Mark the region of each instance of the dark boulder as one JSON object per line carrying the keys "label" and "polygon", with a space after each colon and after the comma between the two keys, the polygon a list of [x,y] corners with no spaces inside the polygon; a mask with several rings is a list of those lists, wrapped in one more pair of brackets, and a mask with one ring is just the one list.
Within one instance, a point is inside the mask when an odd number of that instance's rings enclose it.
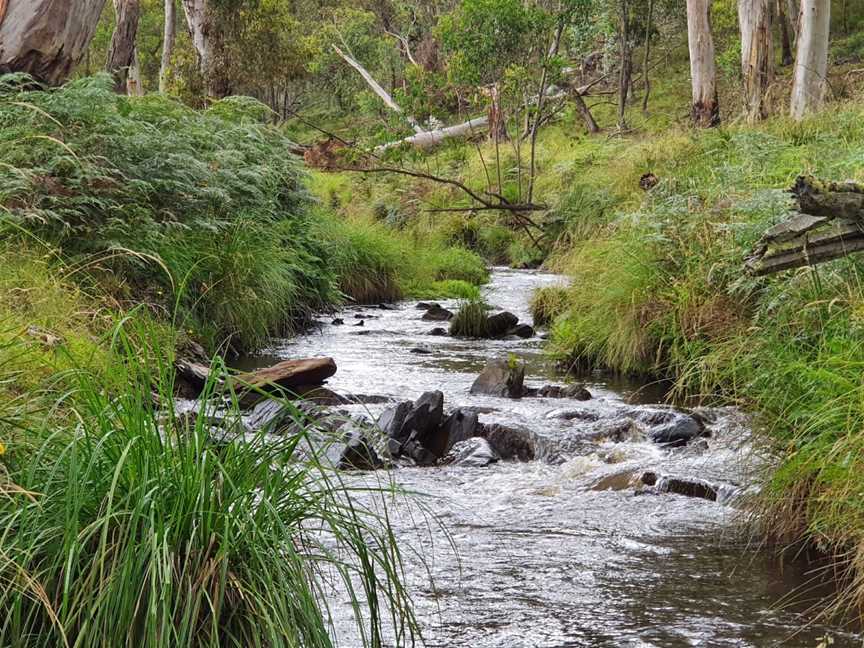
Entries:
{"label": "dark boulder", "polygon": [[703,423],[692,416],[678,412],[661,410],[644,410],[638,416],[638,421],[648,426],[647,434],[652,441],[659,444],[669,445],[674,447],[685,445],[696,438],[706,435],[706,429]]}
{"label": "dark boulder", "polygon": [[448,330],[442,327],[435,327],[428,332],[427,335],[434,336],[449,336]]}
{"label": "dark boulder", "polygon": [[512,398],[518,398],[522,396],[524,391],[524,366],[520,363],[511,363],[506,360],[489,360],[481,375],[474,381],[469,393]]}
{"label": "dark boulder", "polygon": [[518,324],[518,318],[511,313],[505,311],[488,317],[487,320],[487,335],[492,338],[501,337],[505,335]]}
{"label": "dark boulder", "polygon": [[658,475],[652,472],[644,472],[641,479],[642,483],[648,486],[654,486],[658,492],[665,493],[672,493],[684,496],[705,499],[711,501],[717,501],[718,497],[718,491],[717,487],[707,482],[697,479],[684,478]]}
{"label": "dark boulder", "polygon": [[415,431],[403,447],[403,452],[416,462],[418,466],[432,466],[436,464],[438,457],[425,447],[417,440]]}
{"label": "dark boulder", "polygon": [[499,461],[501,459],[485,438],[475,437],[460,441],[454,445],[440,463],[468,467],[484,467]]}
{"label": "dark boulder", "polygon": [[510,427],[498,424],[479,424],[477,430],[477,436],[484,438],[503,460],[516,459],[523,461],[533,461],[536,456],[535,437],[530,431],[524,428]]}
{"label": "dark boulder", "polygon": [[428,355],[433,354],[433,350],[426,347],[414,347],[409,350],[410,353],[418,355]]}
{"label": "dark boulder", "polygon": [[583,422],[597,422],[601,417],[597,412],[592,410],[581,408],[575,408],[571,409],[558,409],[550,411],[546,415],[546,419],[557,419],[570,421],[575,420]]}
{"label": "dark boulder", "polygon": [[450,321],[454,316],[453,312],[441,307],[436,304],[434,307],[429,309],[423,314],[422,319],[426,321]]}
{"label": "dark boulder", "polygon": [[422,443],[426,436],[438,428],[442,422],[444,398],[442,392],[438,391],[424,392],[415,402],[411,410],[406,416],[403,427],[403,432],[417,432],[418,438]]}
{"label": "dark boulder", "polygon": [[431,302],[420,302],[416,305],[416,309],[421,310],[425,310],[427,311],[433,309],[440,309],[441,305],[437,303]]}
{"label": "dark boulder", "polygon": [[377,422],[377,426],[385,437],[394,439],[401,442],[407,440],[408,433],[403,435],[403,428],[406,417],[411,411],[414,405],[410,402],[406,401],[389,408],[380,415]]}
{"label": "dark boulder", "polygon": [[357,429],[351,429],[345,433],[346,437],[337,466],[341,470],[374,470],[385,467],[385,464],[375,451],[364,432]]}
{"label": "dark boulder", "polygon": [[461,409],[456,409],[446,418],[440,428],[440,434],[436,435],[436,444],[426,444],[428,448],[439,456],[443,456],[455,444],[476,436],[479,423],[478,416],[475,412]]}
{"label": "dark boulder", "polygon": [[339,326],[344,325],[344,320],[341,318],[336,318],[332,320],[331,324],[335,326]]}
{"label": "dark boulder", "polygon": [[535,336],[535,330],[530,325],[522,323],[524,324],[518,324],[507,331],[507,336],[514,336],[521,339],[529,339]]}

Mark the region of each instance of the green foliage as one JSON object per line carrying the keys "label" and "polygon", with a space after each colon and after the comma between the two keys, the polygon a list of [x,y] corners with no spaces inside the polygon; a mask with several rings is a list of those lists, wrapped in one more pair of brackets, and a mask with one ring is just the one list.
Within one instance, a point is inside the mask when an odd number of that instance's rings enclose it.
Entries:
{"label": "green foliage", "polygon": [[[344,600],[355,608],[357,630],[363,645],[380,646],[384,623],[409,643],[418,631],[401,579],[401,558],[384,514],[386,485],[378,491],[345,485],[316,451],[310,456],[300,451],[315,423],[283,403],[302,431],[268,439],[261,435],[213,443],[210,427],[229,426],[240,416],[235,404],[217,414],[210,398],[218,387],[211,379],[194,416],[174,412],[170,349],[151,349],[153,362],[142,356],[140,342],[151,342],[146,329],[129,331],[115,330],[111,383],[81,366],[63,377],[69,388],[56,392],[54,407],[69,410],[66,419],[31,420],[21,441],[0,462],[3,478],[0,518],[2,552],[0,606],[6,613],[0,629],[0,643],[11,648],[67,645],[202,646],[303,646],[333,648],[326,596],[341,582]],[[0,405],[0,438],[5,432],[7,405]],[[164,409],[154,410],[154,388]],[[0,363],[0,382],[8,377]]]}
{"label": "green foliage", "polygon": [[63,258],[98,265],[116,285],[119,297],[139,299],[142,292],[155,304],[171,309],[178,294],[186,317],[208,329],[214,344],[228,339],[236,348],[260,344],[267,335],[290,331],[292,322],[334,300],[333,275],[322,263],[318,244],[309,235],[308,199],[297,164],[288,151],[288,142],[279,132],[260,124],[268,109],[251,99],[229,98],[200,113],[159,95],[135,99],[113,95],[107,77],[78,81],[58,90],[34,92],[17,89],[14,79],[7,77],[0,99],[0,205],[5,208],[1,218],[59,247]]}
{"label": "green foliage", "polygon": [[445,51],[449,56],[448,68],[451,79],[458,84],[474,86],[495,82],[501,79],[507,67],[523,60],[528,52],[532,50],[533,41],[544,24],[545,15],[538,8],[527,5],[519,0],[463,0],[455,12],[442,17],[439,23],[438,32]]}
{"label": "green foliage", "polygon": [[569,292],[567,288],[560,286],[551,286],[539,289],[531,296],[530,308],[533,322],[535,327],[543,327],[551,325],[557,317],[565,312],[569,304]]}

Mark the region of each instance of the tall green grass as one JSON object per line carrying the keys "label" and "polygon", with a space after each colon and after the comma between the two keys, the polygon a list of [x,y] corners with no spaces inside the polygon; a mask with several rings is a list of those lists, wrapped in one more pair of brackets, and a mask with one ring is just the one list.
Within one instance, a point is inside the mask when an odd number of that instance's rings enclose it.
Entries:
{"label": "tall green grass", "polygon": [[[0,610],[0,644],[11,647],[98,646],[317,646],[334,647],[329,604],[335,592],[352,607],[362,644],[381,647],[384,626],[395,630],[398,643],[410,643],[418,632],[408,595],[402,584],[401,557],[385,516],[361,503],[384,494],[358,490],[342,482],[330,468],[299,450],[307,435],[303,430],[275,439],[260,435],[215,443],[211,431],[238,417],[234,404],[218,414],[209,398],[218,390],[214,381],[207,384],[196,416],[184,416],[174,410],[170,349],[141,349],[152,338],[129,319],[114,331],[111,384],[84,367],[56,377],[65,386],[46,397],[47,418],[35,414],[12,421],[9,402],[0,406],[0,438],[9,438],[10,421],[19,427],[26,419],[26,434],[15,436],[0,463],[2,482],[0,497]],[[49,414],[58,408],[66,412],[63,420]],[[313,425],[294,412],[297,421]]]}
{"label": "tall green grass", "polygon": [[[778,118],[752,130],[741,126],[700,133],[677,132],[629,143],[622,152],[620,143],[608,144],[615,157],[596,153],[593,167],[574,189],[582,196],[596,189],[602,195],[589,209],[571,217],[553,264],[572,275],[565,306],[553,319],[553,349],[563,360],[673,379],[677,394],[736,402],[756,413],[761,442],[777,457],[776,469],[766,476],[759,509],[766,533],[785,542],[805,541],[834,555],[841,565],[853,569],[852,589],[842,603],[864,605],[864,519],[860,494],[864,485],[864,453],[861,442],[864,425],[864,319],[864,264],[858,256],[765,278],[747,276],[742,263],[761,233],[787,215],[792,200],[786,191],[798,173],[809,172],[834,179],[863,178],[864,116],[859,106],[846,105],[798,124]],[[655,172],[661,183],[647,195],[638,188],[639,174]],[[608,188],[614,185],[618,191],[610,203]]]}

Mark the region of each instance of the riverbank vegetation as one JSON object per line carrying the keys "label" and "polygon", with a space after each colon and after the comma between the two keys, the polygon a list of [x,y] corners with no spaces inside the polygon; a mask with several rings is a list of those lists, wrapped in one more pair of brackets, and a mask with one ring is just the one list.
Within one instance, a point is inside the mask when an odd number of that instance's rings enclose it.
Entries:
{"label": "riverbank vegetation", "polygon": [[[44,42],[50,12],[0,24],[0,39],[31,25],[20,41],[27,57],[0,51],[0,106],[0,372],[0,439],[6,443],[6,524],[14,587],[3,602],[15,611],[1,631],[34,633],[46,645],[65,632],[86,638],[110,635],[105,600],[127,614],[120,623],[172,645],[194,645],[185,632],[203,623],[206,645],[220,645],[223,630],[234,643],[326,645],[312,585],[302,560],[273,564],[307,519],[325,520],[363,561],[365,528],[341,507],[343,491],[307,474],[274,476],[264,467],[277,458],[254,444],[227,458],[202,449],[198,424],[167,448],[141,374],[129,373],[142,357],[168,398],[167,366],[175,351],[202,343],[209,355],[255,349],[274,336],[294,334],[315,315],[346,301],[374,303],[412,296],[466,300],[453,326],[475,335],[488,263],[555,270],[570,276],[571,286],[544,290],[532,300],[536,324],[551,329],[550,352],[566,366],[596,368],[672,381],[674,396],[736,403],[755,413],[762,440],[778,463],[764,481],[757,519],[770,540],[818,547],[852,576],[842,603],[864,610],[864,517],[861,512],[864,265],[853,256],[768,277],[754,277],[743,265],[761,235],[790,211],[789,188],[799,173],[864,181],[863,4],[858,0],[822,2],[619,0],[312,3],[119,0],[102,12],[103,0],[82,0],[75,41],[57,49]],[[135,609],[112,578],[134,572],[136,592],[165,587],[170,597]],[[171,511],[202,532],[185,548],[177,582],[154,582],[171,570],[165,547],[177,548],[191,531]],[[147,328],[147,336],[116,336],[118,319]],[[193,497],[215,481],[215,513]],[[386,577],[398,584],[394,554],[382,552]],[[241,511],[258,488],[270,506]],[[252,617],[265,619],[267,637],[248,634]],[[183,488],[168,492],[166,473],[185,478]],[[397,585],[391,602],[397,611],[408,605]],[[276,595],[296,587],[295,608]],[[181,619],[177,628],[156,627],[157,618]]]}

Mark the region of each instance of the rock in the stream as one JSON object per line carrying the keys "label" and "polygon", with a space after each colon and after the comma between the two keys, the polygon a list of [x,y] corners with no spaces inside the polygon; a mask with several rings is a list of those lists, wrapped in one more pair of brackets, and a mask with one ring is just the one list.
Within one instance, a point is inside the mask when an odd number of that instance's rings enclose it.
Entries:
{"label": "rock in the stream", "polygon": [[440,309],[441,305],[437,303],[433,302],[418,302],[415,309],[427,311],[433,309]]}
{"label": "rock in the stream", "polygon": [[413,459],[418,466],[432,466],[436,464],[438,457],[425,447],[417,440],[415,431],[403,447],[403,452]]}
{"label": "rock in the stream", "polygon": [[454,313],[435,304],[434,307],[429,309],[423,314],[422,319],[426,321],[448,321],[454,317]]}
{"label": "rock in the stream", "polygon": [[497,359],[489,361],[483,371],[473,384],[470,390],[470,394],[478,394],[514,398],[520,398],[524,392],[524,365],[520,363],[511,363],[506,360]]}
{"label": "rock in the stream", "polygon": [[514,336],[521,339],[529,339],[535,336],[535,330],[530,325],[522,323],[524,324],[518,324],[507,331],[507,336]]}
{"label": "rock in the stream", "polygon": [[336,372],[337,368],[333,358],[312,358],[300,360],[287,360],[270,367],[239,375],[233,378],[235,388],[240,396],[239,402],[242,407],[251,407],[263,398],[261,392],[289,397],[294,397],[317,392],[321,395],[333,395],[333,393],[320,391],[322,384]]}
{"label": "rock in the stream", "polygon": [[563,408],[550,411],[546,415],[546,419],[557,419],[570,421],[575,420],[583,422],[595,422],[600,420],[600,415],[595,411],[583,408]]}
{"label": "rock in the stream", "polygon": [[436,436],[436,443],[433,448],[432,444],[428,448],[439,456],[443,455],[456,444],[476,436],[479,424],[478,415],[473,411],[462,409],[455,409],[444,421],[440,428],[440,434]]}
{"label": "rock in the stream", "polygon": [[443,418],[443,411],[444,397],[442,391],[430,391],[422,394],[414,403],[411,411],[407,414],[403,426],[403,433],[406,431],[410,433],[416,432],[418,440],[422,443],[426,437],[439,427]]}
{"label": "rock in the stream", "polygon": [[505,335],[518,324],[518,318],[511,313],[506,311],[487,317],[487,335],[492,338],[501,337]]}
{"label": "rock in the stream", "polygon": [[368,439],[364,431],[354,428],[345,432],[346,438],[337,467],[341,470],[376,470],[385,466],[384,462],[375,451]]}
{"label": "rock in the stream", "polygon": [[442,327],[435,327],[428,332],[427,335],[434,336],[438,336],[440,337],[449,335],[448,330]]}
{"label": "rock in the stream", "polygon": [[183,397],[192,399],[197,397],[202,391],[210,376],[211,371],[209,367],[203,364],[183,359],[179,359],[175,364],[175,368],[177,375],[177,385],[178,395]]}
{"label": "rock in the stream", "polygon": [[717,501],[718,497],[718,492],[715,486],[702,480],[658,475],[653,472],[644,472],[641,479],[643,484],[656,487],[657,491],[663,493],[672,493],[684,496],[705,499],[711,501]]}
{"label": "rock in the stream", "polygon": [[479,424],[477,430],[477,435],[487,440],[491,446],[503,460],[516,459],[522,461],[533,461],[536,457],[535,441],[533,433],[525,428],[504,426],[499,424]]}
{"label": "rock in the stream", "polygon": [[433,354],[433,351],[427,347],[412,347],[409,351],[410,353],[418,355],[428,355]]}
{"label": "rock in the stream", "polygon": [[[395,440],[401,445],[407,438],[408,434],[403,435],[402,431],[406,417],[413,408],[413,404],[409,401],[405,401],[387,409],[380,415],[377,424],[383,435],[388,438]],[[398,452],[393,452],[394,456]]]}
{"label": "rock in the stream", "polygon": [[539,389],[537,395],[541,397],[552,398],[571,399],[583,401],[591,400],[592,394],[581,384],[574,384],[565,386],[547,385]]}
{"label": "rock in the stream", "polygon": [[647,434],[655,443],[673,446],[685,445],[694,439],[706,435],[706,429],[703,423],[692,416],[678,412],[663,410],[643,410],[638,415],[638,420],[649,427]]}
{"label": "rock in the stream", "polygon": [[336,318],[332,320],[331,324],[335,326],[339,326],[344,325],[344,320],[341,318]]}
{"label": "rock in the stream", "polygon": [[450,464],[458,466],[471,467],[484,467],[499,461],[500,458],[486,439],[479,437],[474,437],[457,442],[443,458],[440,463],[445,465]]}

